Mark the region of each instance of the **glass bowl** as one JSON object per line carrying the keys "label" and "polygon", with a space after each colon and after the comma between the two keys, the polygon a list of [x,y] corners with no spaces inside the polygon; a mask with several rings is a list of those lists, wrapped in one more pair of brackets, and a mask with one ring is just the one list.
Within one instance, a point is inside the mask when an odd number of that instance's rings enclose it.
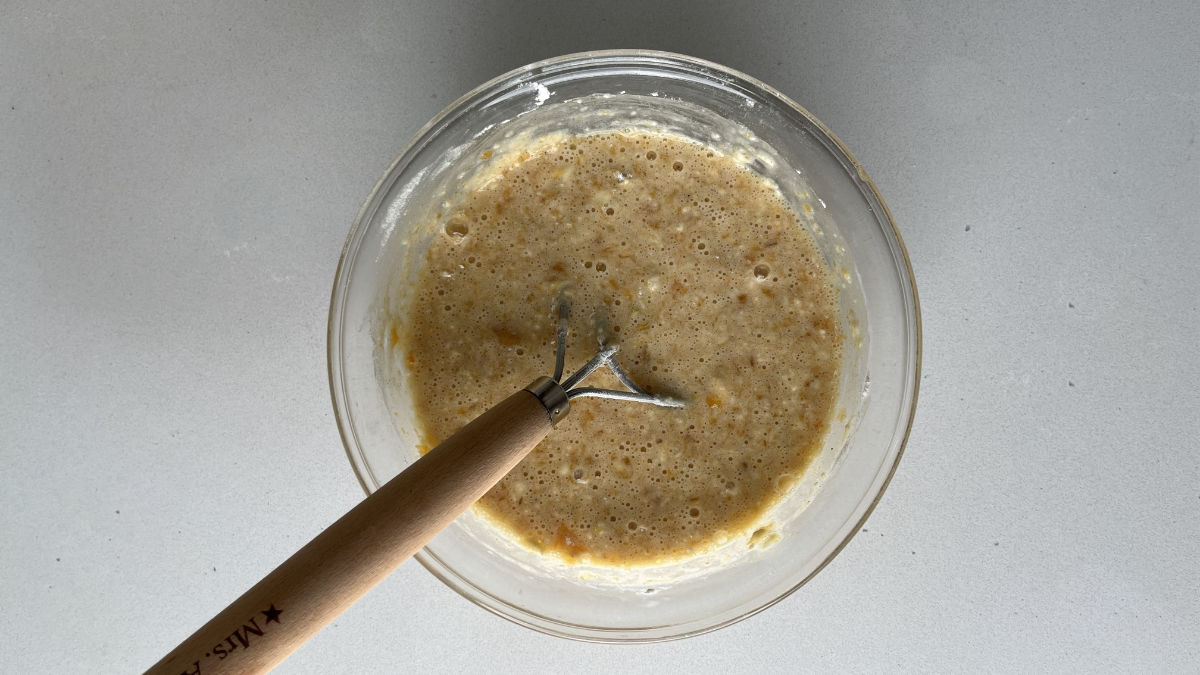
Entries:
{"label": "glass bowl", "polygon": [[472,602],[514,622],[553,635],[590,641],[645,642],[687,637],[728,625],[781,601],[824,567],[860,528],[891,479],[907,438],[916,404],[920,362],[919,306],[908,257],[885,204],[861,166],[823,124],[779,92],[748,76],[710,62],[669,53],[625,50],[581,53],[535,63],[496,78],[459,99],[424,127],[384,173],[359,213],[343,250],[333,289],[328,330],[329,375],[335,414],[350,462],[365,491],[371,493],[417,457],[417,430],[406,380],[389,362],[382,329],[384,311],[400,312],[431,236],[430,214],[470,176],[475,158],[500,140],[531,131],[656,127],[743,153],[749,167],[773,179],[801,215],[838,280],[842,327],[846,338],[838,407],[822,452],[794,488],[770,513],[771,545],[750,534],[710,554],[675,564],[627,570],[575,566],[520,548],[472,512],[464,515],[415,556],[431,573]]}

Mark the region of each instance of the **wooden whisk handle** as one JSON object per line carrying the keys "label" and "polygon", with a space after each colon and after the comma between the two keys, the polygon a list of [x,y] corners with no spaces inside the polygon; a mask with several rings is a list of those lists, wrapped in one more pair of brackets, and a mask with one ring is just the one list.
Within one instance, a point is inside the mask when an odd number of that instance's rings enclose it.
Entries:
{"label": "wooden whisk handle", "polygon": [[552,428],[551,419],[565,413],[565,393],[560,407],[550,405],[529,390],[520,390],[480,416],[451,436],[340,518],[158,662],[147,672],[162,675],[266,672],[278,664],[426,544],[507,474]]}

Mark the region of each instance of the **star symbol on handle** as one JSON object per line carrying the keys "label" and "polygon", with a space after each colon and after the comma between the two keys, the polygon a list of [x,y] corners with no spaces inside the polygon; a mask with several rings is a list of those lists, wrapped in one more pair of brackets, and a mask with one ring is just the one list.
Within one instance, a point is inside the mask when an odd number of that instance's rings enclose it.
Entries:
{"label": "star symbol on handle", "polygon": [[276,609],[273,603],[269,608],[269,609],[262,612],[266,618],[265,623],[275,622],[280,623],[279,617],[282,613],[282,610]]}

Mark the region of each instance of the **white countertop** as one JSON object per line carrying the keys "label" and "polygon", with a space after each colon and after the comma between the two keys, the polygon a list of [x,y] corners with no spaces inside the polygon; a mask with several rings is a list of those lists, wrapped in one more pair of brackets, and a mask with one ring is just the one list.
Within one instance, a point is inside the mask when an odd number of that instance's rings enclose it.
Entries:
{"label": "white countertop", "polygon": [[1142,3],[831,3],[809,9],[787,3],[680,2],[649,10],[636,3],[533,2],[520,10],[455,2],[235,3],[17,2],[0,11],[0,448],[0,632],[6,673],[143,670],[363,496],[342,450],[329,403],[324,342],[329,289],[348,226],[375,180],[416,129],[453,99],[493,75],[544,57],[596,48],[647,46],[709,58],[759,77],[808,107],[854,150],[888,201],[911,253],[922,302],[925,342],[919,413],[900,469],[867,526],[823,573],[777,607],[717,633],[670,644],[632,647],[580,644],[543,636],[494,617],[457,596],[415,563],[406,565],[287,661],[279,672],[868,671],[1194,671],[1200,661],[1200,361],[1196,348],[1200,286],[1200,5],[1190,0]]}

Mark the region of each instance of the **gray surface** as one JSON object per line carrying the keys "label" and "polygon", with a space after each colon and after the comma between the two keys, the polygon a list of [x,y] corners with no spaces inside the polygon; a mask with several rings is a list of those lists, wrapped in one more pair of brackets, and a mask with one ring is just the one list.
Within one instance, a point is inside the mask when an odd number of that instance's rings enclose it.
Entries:
{"label": "gray surface", "polygon": [[888,200],[913,258],[924,310],[925,361],[918,420],[897,477],[863,533],[813,582],[779,606],[732,628],[674,644],[625,648],[577,644],[533,634],[462,601],[415,564],[407,565],[289,660],[281,672],[588,670],[1193,670],[1200,661],[1200,460],[1197,452],[1200,165],[1195,141],[1200,120],[1200,4],[1181,0],[1161,3],[963,3],[678,4],[648,11],[624,3],[533,3],[520,11],[455,3],[234,3],[166,9],[157,4],[5,2],[0,14],[0,403],[0,635],[6,636],[0,670],[15,672],[135,671],[146,667],[362,496],[341,450],[328,400],[323,341],[329,288],[347,227],[376,177],[417,128],[455,97],[493,75],[542,57],[591,48],[645,46],[703,56],[759,76],[807,106],[855,150]]}

